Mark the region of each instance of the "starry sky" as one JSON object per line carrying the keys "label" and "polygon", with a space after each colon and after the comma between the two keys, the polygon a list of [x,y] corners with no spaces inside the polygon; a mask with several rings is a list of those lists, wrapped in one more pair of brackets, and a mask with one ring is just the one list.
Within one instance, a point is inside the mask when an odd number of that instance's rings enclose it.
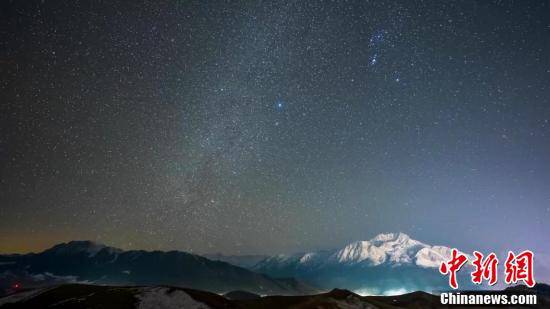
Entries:
{"label": "starry sky", "polygon": [[88,239],[127,249],[178,249],[197,253],[266,254],[333,248],[383,232],[404,232],[423,242],[476,250],[530,249],[541,255],[550,252],[550,1],[249,1],[42,1],[2,1],[0,8],[0,252],[33,252],[66,240]]}

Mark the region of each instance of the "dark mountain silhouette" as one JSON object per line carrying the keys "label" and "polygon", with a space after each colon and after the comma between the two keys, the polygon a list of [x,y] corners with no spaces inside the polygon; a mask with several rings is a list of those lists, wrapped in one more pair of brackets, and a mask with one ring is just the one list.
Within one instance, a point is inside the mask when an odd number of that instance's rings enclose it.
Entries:
{"label": "dark mountain silhouette", "polygon": [[[330,292],[312,295],[296,296],[267,296],[263,297],[242,291],[234,292],[235,298],[227,297],[212,293],[191,289],[162,286],[138,287],[120,287],[71,284],[47,289],[43,289],[20,292],[0,299],[0,309],[45,308],[55,307],[60,309],[72,308],[110,308],[125,309],[169,308],[204,309],[211,308],[240,309],[329,308],[361,309],[392,308],[450,308],[450,306],[441,305],[439,296],[423,292],[416,292],[394,296],[361,296],[347,290],[335,289]],[[525,306],[521,308],[547,308],[550,304],[550,298],[539,296],[537,305]],[[534,289],[521,289],[521,293],[534,293]],[[472,306],[452,306],[452,308],[472,308]],[[497,306],[494,308],[517,308],[513,306]]]}
{"label": "dark mountain silhouette", "polygon": [[7,289],[16,282],[23,286],[41,286],[63,282],[82,282],[117,285],[168,285],[186,287],[218,292],[225,292],[235,290],[245,290],[260,294],[279,294],[288,295],[310,293],[316,291],[305,284],[292,279],[277,279],[220,261],[212,261],[200,256],[178,251],[125,251],[88,241],[73,241],[57,245],[40,253],[19,255],[8,255],[0,256],[0,276],[2,276],[2,289]]}
{"label": "dark mountain silhouette", "polygon": [[219,253],[217,254],[207,254],[202,256],[214,261],[221,261],[225,262],[241,267],[249,269],[256,265],[259,262],[269,257],[270,256],[264,255],[224,255]]}
{"label": "dark mountain silhouette", "polygon": [[257,294],[252,293],[245,291],[232,291],[230,292],[223,295],[223,296],[228,299],[233,300],[250,300],[257,299],[261,298],[261,296]]}
{"label": "dark mountain silhouette", "polygon": [[506,288],[505,291],[518,292],[527,292],[534,293],[541,296],[550,297],[550,285],[542,283],[536,283],[534,287],[530,288],[528,286],[524,285],[518,285]]}

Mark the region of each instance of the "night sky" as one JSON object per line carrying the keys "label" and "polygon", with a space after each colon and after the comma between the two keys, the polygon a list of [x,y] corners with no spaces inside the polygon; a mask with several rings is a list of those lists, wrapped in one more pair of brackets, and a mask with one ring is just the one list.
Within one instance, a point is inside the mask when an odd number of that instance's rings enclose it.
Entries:
{"label": "night sky", "polygon": [[33,252],[71,239],[88,239],[127,249],[178,249],[197,253],[268,254],[341,247],[349,241],[368,239],[381,232],[403,232],[420,241],[474,250],[530,249],[541,256],[550,253],[550,1],[256,1],[122,1],[43,1],[2,1],[0,20],[0,252]]}

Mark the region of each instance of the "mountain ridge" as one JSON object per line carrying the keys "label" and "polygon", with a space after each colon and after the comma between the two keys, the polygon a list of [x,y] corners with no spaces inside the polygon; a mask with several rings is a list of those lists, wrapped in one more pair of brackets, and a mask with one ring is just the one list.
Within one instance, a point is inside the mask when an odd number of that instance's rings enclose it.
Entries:
{"label": "mountain ridge", "polygon": [[[433,246],[413,239],[405,233],[382,233],[368,240],[354,241],[340,248],[287,255],[281,254],[269,257],[257,263],[251,269],[257,272],[267,274],[273,277],[286,276],[294,277],[309,282],[324,289],[339,288],[346,288],[361,294],[384,294],[407,291],[420,290],[429,292],[434,290],[448,288],[447,278],[439,273],[438,268],[441,262],[449,260],[451,256],[451,248],[439,245]],[[463,280],[467,286],[470,280]],[[470,258],[469,254],[461,252]]]}
{"label": "mountain ridge", "polygon": [[181,251],[167,251],[123,250],[90,241],[73,241],[55,245],[41,252],[18,255],[0,255],[0,289],[9,289],[11,284],[17,282],[24,286],[35,286],[73,282],[119,285],[172,285],[218,292],[224,292],[241,289],[261,294],[280,294],[289,295],[315,292],[318,290],[292,278],[275,278],[221,261],[213,261],[201,256]]}
{"label": "mountain ridge", "polygon": [[[198,309],[213,308],[258,309],[305,308],[345,308],[350,309],[381,308],[450,308],[440,303],[440,296],[419,291],[395,296],[361,296],[346,289],[336,289],[318,294],[299,296],[261,296],[247,292],[239,291],[233,291],[223,296],[205,291],[167,286],[141,286],[137,287],[85,285],[79,284],[67,284],[47,289],[31,290],[24,291],[0,298],[0,308],[47,308],[51,307],[60,308],[114,308],[118,309],[125,308],[131,309],[138,308],[191,308]],[[537,294],[537,305],[525,306],[535,308],[546,308],[550,302],[550,286],[543,284],[538,284],[533,288],[528,288],[524,286],[516,286],[500,291],[489,293],[502,295],[521,294]],[[517,306],[495,306],[499,308],[514,308]]]}
{"label": "mountain ridge", "polygon": [[[437,268],[441,262],[451,257],[451,248],[439,245],[433,246],[424,243],[413,239],[405,233],[381,233],[369,240],[361,240],[352,242],[338,249],[316,251],[303,253],[287,254],[281,254],[268,257],[252,267],[252,269],[260,269],[269,263],[274,262],[283,264],[297,260],[301,264],[313,264],[316,262],[349,264],[367,263],[374,267],[386,263],[396,264],[397,265],[414,263],[419,266],[427,268]],[[469,254],[460,252],[469,256]]]}

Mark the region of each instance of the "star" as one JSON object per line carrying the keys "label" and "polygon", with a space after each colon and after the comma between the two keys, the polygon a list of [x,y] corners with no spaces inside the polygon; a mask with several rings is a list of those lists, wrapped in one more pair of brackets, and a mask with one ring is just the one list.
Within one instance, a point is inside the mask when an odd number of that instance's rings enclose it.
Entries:
{"label": "star", "polygon": [[377,63],[377,59],[378,55],[376,54],[374,54],[370,61],[370,65],[373,66]]}
{"label": "star", "polygon": [[[95,237],[115,246],[225,252],[276,253],[298,251],[318,246],[335,247],[341,239],[359,240],[373,233],[423,226],[418,236],[428,241],[456,240],[457,245],[472,246],[471,233],[459,233],[473,223],[480,226],[479,243],[504,244],[530,240],[533,248],[550,227],[529,219],[550,217],[547,185],[549,181],[550,89],[548,84],[550,44],[546,1],[485,1],[477,6],[462,2],[426,3],[421,8],[411,1],[380,0],[339,2],[275,1],[253,4],[220,1],[215,5],[148,4],[128,8],[111,2],[89,7],[76,0],[59,7],[52,1],[41,1],[39,6],[12,0],[0,22],[3,31],[0,130],[0,196],[1,238],[23,248],[69,238]],[[45,12],[53,12],[68,23],[40,22]],[[511,226],[503,223],[505,215],[518,220]],[[12,246],[0,240],[0,252]],[[80,15],[101,17],[80,20]],[[499,211],[486,216],[498,204]],[[550,244],[538,247],[550,252]]]}
{"label": "star", "polygon": [[275,103],[275,109],[279,111],[282,111],[285,107],[285,102],[279,99]]}

